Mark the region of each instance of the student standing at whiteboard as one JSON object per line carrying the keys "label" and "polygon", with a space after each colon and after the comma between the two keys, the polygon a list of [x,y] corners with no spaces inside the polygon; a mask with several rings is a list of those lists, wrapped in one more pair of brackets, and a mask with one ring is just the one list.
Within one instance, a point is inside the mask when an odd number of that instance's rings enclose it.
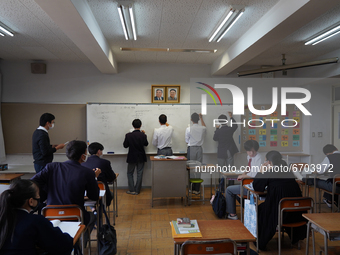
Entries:
{"label": "student standing at whiteboard", "polygon": [[[187,127],[185,134],[185,140],[188,145],[187,154],[187,159],[190,160],[194,160],[198,161],[202,163],[203,156],[203,152],[202,147],[206,133],[206,126],[201,114],[193,113],[191,116],[191,120],[193,123],[192,127]],[[195,194],[199,194],[200,192],[200,183],[193,183],[192,186],[193,191],[191,191]],[[190,174],[190,178],[200,178],[202,174],[195,172],[191,173]],[[199,120],[201,120],[202,125],[198,125]]]}
{"label": "student standing at whiteboard", "polygon": [[[233,158],[234,154],[238,152],[238,149],[233,138],[234,133],[238,127],[235,120],[232,116],[232,112],[228,112],[229,116],[232,121],[233,125],[229,127],[227,124],[223,124],[216,127],[216,130],[214,134],[213,140],[218,142],[218,146],[217,157],[218,164],[221,168],[224,166],[233,166],[234,164],[234,160]],[[227,120],[227,116],[225,115],[221,115],[217,118],[223,120]]]}
{"label": "student standing at whiteboard", "polygon": [[[144,164],[147,160],[145,152],[144,146],[148,146],[147,136],[146,136],[145,132],[140,130],[142,123],[139,119],[135,119],[132,123],[133,127],[134,127],[134,131],[126,134],[125,139],[123,144],[124,148],[129,148],[127,159],[128,164],[127,169],[128,184],[129,190],[125,193],[133,195],[139,195],[142,185],[142,180],[143,174]],[[134,183],[133,176],[135,168],[137,171],[137,180],[135,186]]]}
{"label": "student standing at whiteboard", "polygon": [[155,128],[154,131],[153,137],[152,144],[158,148],[157,153],[157,155],[162,155],[169,156],[173,155],[172,148],[171,149],[172,141],[172,135],[174,130],[172,126],[170,126],[167,122],[167,117],[164,113],[159,116],[159,122],[161,126],[160,128]]}

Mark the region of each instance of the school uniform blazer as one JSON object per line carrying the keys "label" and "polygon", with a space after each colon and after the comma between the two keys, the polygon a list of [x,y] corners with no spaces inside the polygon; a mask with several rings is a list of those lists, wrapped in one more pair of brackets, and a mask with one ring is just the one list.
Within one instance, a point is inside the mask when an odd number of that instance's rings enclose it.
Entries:
{"label": "school uniform blazer", "polygon": [[112,182],[116,179],[116,175],[112,169],[110,161],[99,157],[96,155],[91,155],[87,160],[87,161],[81,164],[83,166],[88,168],[92,170],[96,168],[102,169],[101,170],[101,172],[97,179],[99,181],[103,182],[105,186],[106,192],[105,194],[106,198],[106,204],[108,207],[111,203],[112,199],[112,195],[109,188],[108,183],[108,182]]}
{"label": "school uniform blazer", "polygon": [[230,118],[233,122],[232,128],[226,125],[224,125],[220,128],[216,129],[213,139],[214,141],[218,141],[218,145],[217,158],[227,158],[227,151],[229,150],[232,156],[239,151],[238,150],[238,149],[233,138],[234,133],[238,127],[234,118]]}
{"label": "school uniform blazer", "polygon": [[43,170],[35,175],[32,179],[34,181],[38,184],[41,189],[47,193],[47,205],[58,205],[77,204],[83,211],[86,226],[89,221],[90,217],[89,213],[85,210],[84,203],[84,195],[87,190],[87,197],[90,199],[95,201],[99,199],[99,188],[96,180],[94,171],[86,167],[82,166],[78,161],[69,160],[63,163],[57,162],[47,164]]}
{"label": "school uniform blazer", "polygon": [[137,163],[146,162],[147,160],[145,152],[144,146],[148,146],[148,143],[146,134],[145,134],[139,130],[134,130],[133,132],[129,133],[126,134],[125,139],[123,144],[124,148],[129,148],[129,149],[126,162],[129,163]]}
{"label": "school uniform blazer", "polygon": [[71,254],[73,247],[73,238],[68,234],[63,232],[57,227],[53,227],[52,223],[41,215],[30,214],[26,211],[16,209],[12,212],[16,214],[16,224],[14,229],[13,238],[11,238],[12,234],[11,230],[5,241],[4,246],[0,249],[0,254],[13,255],[36,255],[37,253],[36,246],[50,254],[67,255]]}
{"label": "school uniform blazer", "polygon": [[32,139],[32,150],[34,161],[34,163],[39,165],[44,166],[48,163],[52,162],[53,160],[53,153],[56,152],[56,148],[52,148],[52,145],[50,145],[50,141],[48,133],[45,131],[40,129],[36,129],[33,134]]}

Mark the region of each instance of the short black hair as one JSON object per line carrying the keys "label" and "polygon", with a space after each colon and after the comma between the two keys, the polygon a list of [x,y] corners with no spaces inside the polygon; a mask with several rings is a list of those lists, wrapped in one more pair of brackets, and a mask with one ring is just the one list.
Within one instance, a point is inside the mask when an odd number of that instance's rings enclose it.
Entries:
{"label": "short black hair", "polygon": [[260,150],[259,149],[259,143],[255,140],[247,140],[244,144],[244,149],[247,151],[251,151],[253,149],[256,151]]}
{"label": "short black hair", "polygon": [[93,155],[97,154],[98,150],[102,150],[102,151],[104,150],[104,146],[101,144],[97,142],[95,142],[91,143],[88,147],[88,152],[92,155]]}
{"label": "short black hair", "polygon": [[134,119],[132,123],[132,126],[135,128],[140,128],[142,124],[141,120],[139,119]]}
{"label": "short black hair", "polygon": [[328,144],[324,146],[323,149],[323,153],[326,155],[330,153],[334,153],[333,152],[338,150],[335,146],[331,144]]}
{"label": "short black hair", "polygon": [[167,120],[167,116],[165,114],[161,114],[159,117],[159,122],[162,124],[166,124]]}
{"label": "short black hair", "polygon": [[53,114],[49,113],[45,113],[43,114],[42,114],[40,118],[39,125],[44,127],[48,121],[49,122],[51,123],[55,118],[55,116]]}
{"label": "short black hair", "polygon": [[194,123],[198,123],[199,119],[199,116],[196,112],[191,115],[191,119],[193,122]]}
{"label": "short black hair", "polygon": [[164,92],[163,91],[162,89],[156,89],[156,93],[158,91]]}
{"label": "short black hair", "polygon": [[223,119],[227,120],[227,116],[223,114],[222,114],[217,118],[219,119]]}
{"label": "short black hair", "polygon": [[174,89],[170,89],[170,93],[171,91],[175,91],[176,93],[176,90]]}
{"label": "short black hair", "polygon": [[66,149],[66,155],[68,159],[78,161],[81,157],[84,153],[85,154],[87,147],[86,142],[77,140],[72,140],[74,141],[69,142]]}

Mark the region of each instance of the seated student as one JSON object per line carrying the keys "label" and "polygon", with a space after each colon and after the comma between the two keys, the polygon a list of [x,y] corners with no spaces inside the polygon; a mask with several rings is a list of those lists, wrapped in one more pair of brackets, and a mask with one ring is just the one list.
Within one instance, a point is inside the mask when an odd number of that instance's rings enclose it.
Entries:
{"label": "seated student", "polygon": [[[259,144],[257,141],[253,140],[249,140],[244,143],[244,149],[245,149],[247,153],[247,157],[249,172],[245,172],[241,175],[239,175],[237,179],[241,180],[248,177],[249,178],[254,178],[259,170],[261,165],[261,156],[258,152],[259,148]],[[227,187],[226,192],[226,200],[227,212],[229,213],[228,218],[229,219],[237,220],[238,218],[236,214],[236,199],[237,195],[241,193],[240,188],[241,190],[241,185],[232,185]],[[243,188],[244,190],[243,194],[247,194],[247,189]]]}
{"label": "seated student", "polygon": [[103,151],[104,149],[103,145],[97,142],[96,142],[89,144],[88,150],[91,155],[87,160],[87,161],[82,163],[82,166],[84,166],[91,169],[95,169],[97,168],[101,169],[101,172],[98,177],[97,180],[103,182],[105,186],[106,192],[105,194],[106,198],[106,204],[108,207],[111,203],[112,199],[112,194],[108,185],[108,182],[112,182],[116,179],[116,175],[112,169],[111,164],[109,160],[103,159],[100,157],[103,155]]}
{"label": "seated student", "polygon": [[[286,162],[282,159],[282,155],[277,151],[271,151],[266,154],[265,162],[261,167],[262,173],[258,173],[255,178],[253,183],[253,187],[255,191],[263,192],[267,190],[266,200],[258,206],[258,232],[259,248],[264,251],[268,242],[269,242],[276,232],[276,228],[278,224],[278,206],[281,199],[285,197],[301,197],[302,195],[299,186],[295,180],[295,175],[291,172],[279,171],[275,172],[274,170],[281,166],[287,166]],[[283,223],[290,223],[303,221],[302,212],[291,212],[284,215]],[[306,237],[306,226],[293,228],[293,238],[292,243],[296,243],[297,241],[302,240]],[[291,230],[286,228],[285,230],[290,236]],[[262,171],[267,167],[267,171]]]}
{"label": "seated student", "polygon": [[86,196],[90,199],[95,201],[99,199],[99,188],[96,179],[100,173],[100,168],[95,171],[80,165],[87,160],[87,144],[83,141],[74,140],[67,144],[66,155],[70,160],[61,163],[59,162],[54,162],[46,165],[46,167],[31,179],[39,185],[40,190],[44,190],[47,194],[47,205],[58,205],[77,204],[82,209],[84,217],[84,223],[90,226],[90,230],[93,227],[96,219],[93,213],[89,213],[84,206],[84,197],[85,191],[87,192]]}
{"label": "seated student", "polygon": [[[323,151],[326,156],[324,160],[323,160],[321,164],[322,168],[317,171],[318,174],[324,174],[326,173],[330,177],[326,180],[317,179],[316,181],[316,185],[315,185],[317,188],[321,188],[329,191],[332,192],[333,186],[333,179],[334,175],[339,174],[340,174],[340,153],[334,145],[328,144],[327,145],[323,147]],[[324,194],[324,199],[323,201],[328,205],[326,206],[331,207],[331,202],[332,198],[331,194],[325,193]],[[309,178],[308,181],[308,185],[314,185],[314,180],[315,179]],[[340,193],[340,185],[337,185],[336,189],[336,193]],[[335,195],[334,199],[336,206],[337,206],[338,197]],[[333,172],[328,172],[328,170],[330,170]]]}
{"label": "seated student", "polygon": [[53,227],[52,223],[41,215],[30,214],[33,208],[37,207],[40,199],[38,186],[32,180],[18,180],[11,185],[10,189],[4,191],[0,196],[0,254],[23,255],[37,255],[37,248],[49,253],[47,254],[69,255],[73,248],[73,238],[68,234],[61,231],[58,227]]}

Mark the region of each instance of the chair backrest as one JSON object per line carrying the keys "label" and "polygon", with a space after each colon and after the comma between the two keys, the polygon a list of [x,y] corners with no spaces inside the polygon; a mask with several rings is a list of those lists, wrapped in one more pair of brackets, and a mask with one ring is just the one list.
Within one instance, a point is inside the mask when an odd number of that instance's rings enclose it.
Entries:
{"label": "chair backrest", "polygon": [[105,186],[103,182],[98,181],[98,186],[100,190],[105,190]]}
{"label": "chair backrest", "polygon": [[307,164],[309,163],[291,163],[290,165],[290,169],[292,169],[292,171],[296,171],[299,170],[297,171],[302,172],[306,167],[307,169],[309,165]]}
{"label": "chair backrest", "polygon": [[195,254],[231,254],[236,255],[237,253],[237,247],[236,242],[230,239],[189,239],[182,244],[181,249],[181,255]]}
{"label": "chair backrest", "polygon": [[254,178],[243,178],[242,181],[242,186],[248,184],[252,183],[254,180]]}
{"label": "chair backrest", "polygon": [[49,205],[43,208],[42,211],[42,215],[46,218],[50,220],[54,220],[57,219],[61,221],[79,221],[83,223],[81,224],[84,224],[83,215],[83,213],[81,209],[78,205],[72,204],[70,205]]}
{"label": "chair backrest", "polygon": [[282,198],[279,203],[279,220],[282,225],[282,218],[283,212],[296,212],[300,211],[300,212],[308,210],[312,213],[314,204],[314,200],[310,197],[285,197],[287,198]]}

